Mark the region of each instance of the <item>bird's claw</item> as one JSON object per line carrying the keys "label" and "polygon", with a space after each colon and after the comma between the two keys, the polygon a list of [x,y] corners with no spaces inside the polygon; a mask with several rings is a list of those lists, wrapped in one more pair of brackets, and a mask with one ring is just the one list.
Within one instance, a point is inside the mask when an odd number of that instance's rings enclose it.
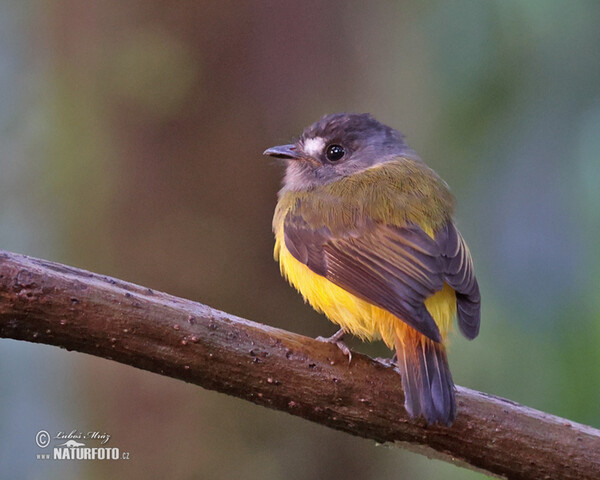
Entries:
{"label": "bird's claw", "polygon": [[378,357],[374,358],[374,360],[388,367],[395,367],[397,364],[397,357],[395,353],[394,356],[391,358]]}
{"label": "bird's claw", "polygon": [[341,329],[330,337],[324,337],[320,336],[315,339],[325,343],[330,343],[336,345],[346,357],[347,357],[350,365],[352,358],[352,353],[348,346],[342,341],[345,333],[343,329]]}

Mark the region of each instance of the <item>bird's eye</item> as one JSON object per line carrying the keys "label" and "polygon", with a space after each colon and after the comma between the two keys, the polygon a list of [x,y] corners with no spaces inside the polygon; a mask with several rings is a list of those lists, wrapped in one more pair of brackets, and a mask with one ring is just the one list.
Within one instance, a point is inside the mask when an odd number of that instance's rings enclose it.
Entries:
{"label": "bird's eye", "polygon": [[334,144],[327,146],[326,155],[327,159],[332,162],[335,162],[341,159],[345,155],[345,151],[343,147],[339,145],[335,144]]}

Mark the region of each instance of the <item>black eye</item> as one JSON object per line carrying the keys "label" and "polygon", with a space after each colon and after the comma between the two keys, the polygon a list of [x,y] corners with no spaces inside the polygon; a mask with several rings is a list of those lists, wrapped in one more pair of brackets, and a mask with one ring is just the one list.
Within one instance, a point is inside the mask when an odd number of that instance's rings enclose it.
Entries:
{"label": "black eye", "polygon": [[328,160],[334,162],[340,160],[345,155],[345,151],[343,147],[339,145],[335,144],[333,144],[328,146],[326,152],[326,156]]}

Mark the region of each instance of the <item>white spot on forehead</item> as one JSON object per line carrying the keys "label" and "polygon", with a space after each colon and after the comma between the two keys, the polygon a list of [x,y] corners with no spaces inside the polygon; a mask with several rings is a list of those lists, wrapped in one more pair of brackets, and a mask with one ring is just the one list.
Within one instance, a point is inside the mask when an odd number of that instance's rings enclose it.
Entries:
{"label": "white spot on forehead", "polygon": [[325,140],[321,137],[316,137],[307,139],[303,143],[303,149],[305,153],[311,156],[316,156],[322,152],[325,146]]}

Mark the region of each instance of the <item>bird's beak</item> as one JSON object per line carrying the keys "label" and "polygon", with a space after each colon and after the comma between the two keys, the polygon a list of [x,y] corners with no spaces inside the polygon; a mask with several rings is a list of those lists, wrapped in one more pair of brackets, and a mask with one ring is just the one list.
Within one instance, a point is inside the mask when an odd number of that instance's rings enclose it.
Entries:
{"label": "bird's beak", "polygon": [[302,155],[294,144],[288,144],[269,148],[262,153],[265,155],[283,159],[301,159]]}

